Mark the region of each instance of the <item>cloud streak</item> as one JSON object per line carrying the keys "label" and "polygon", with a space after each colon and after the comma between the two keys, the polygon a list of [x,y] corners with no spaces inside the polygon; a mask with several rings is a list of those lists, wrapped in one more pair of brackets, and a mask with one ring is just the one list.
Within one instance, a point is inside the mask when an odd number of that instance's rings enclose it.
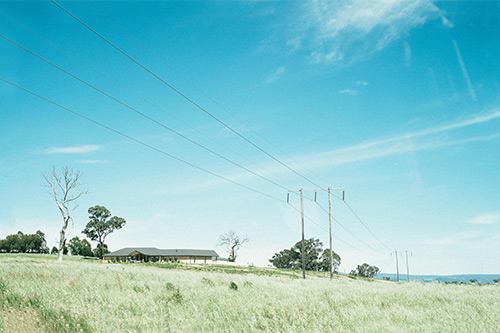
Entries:
{"label": "cloud streak", "polygon": [[339,91],[340,94],[345,94],[353,96],[358,94],[358,90],[346,89]]}
{"label": "cloud streak", "polygon": [[475,240],[482,235],[482,231],[466,231],[464,232],[456,233],[449,236],[437,239],[432,239],[425,242],[425,244],[432,245],[458,245],[467,243]]}
{"label": "cloud streak", "polygon": [[269,84],[277,80],[285,73],[286,69],[286,67],[285,66],[281,66],[277,68],[277,69],[274,73],[266,78],[266,83]]}
{"label": "cloud streak", "polygon": [[467,85],[470,94],[472,99],[477,102],[477,97],[468,72],[464,62],[459,48],[457,42],[453,39],[453,44],[456,55],[460,65],[461,70]]}
{"label": "cloud streak", "polygon": [[500,213],[498,212],[489,212],[491,213],[486,213],[467,220],[467,223],[476,224],[492,224],[497,223],[500,219]]}
{"label": "cloud streak", "polygon": [[98,150],[102,147],[99,145],[80,145],[80,146],[58,147],[52,147],[47,149],[46,152],[48,154],[83,154],[93,152]]}
{"label": "cloud streak", "polygon": [[[320,153],[310,154],[294,157],[294,161],[301,161],[301,164],[294,167],[298,171],[311,170],[341,165],[394,155],[418,151],[434,149],[475,142],[494,140],[500,138],[500,132],[491,135],[472,137],[454,140],[448,140],[444,141],[440,138],[423,141],[415,139],[488,122],[500,118],[500,110],[495,110],[487,114],[479,115],[463,121],[459,121],[446,125],[433,127],[396,136],[384,139],[378,139],[351,146],[336,149]],[[263,163],[247,167],[262,176],[267,176],[283,174],[287,170],[274,163]],[[234,181],[240,182],[256,178],[257,177],[247,172],[240,172],[226,176]],[[220,184],[221,180],[211,180],[199,185],[197,188],[203,188]]]}

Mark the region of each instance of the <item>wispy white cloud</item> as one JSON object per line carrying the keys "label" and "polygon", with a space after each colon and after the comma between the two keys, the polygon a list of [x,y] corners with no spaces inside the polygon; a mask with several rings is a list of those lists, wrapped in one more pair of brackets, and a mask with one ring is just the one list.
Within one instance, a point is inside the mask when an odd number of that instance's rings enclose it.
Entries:
{"label": "wispy white cloud", "polygon": [[268,84],[273,82],[280,78],[285,72],[286,71],[286,67],[285,66],[281,66],[277,68],[277,69],[274,73],[266,78],[266,83]]}
{"label": "wispy white cloud", "polygon": [[498,212],[490,212],[475,217],[468,220],[467,219],[467,223],[476,224],[490,224],[497,223],[500,219],[500,213]]}
{"label": "wispy white cloud", "polygon": [[358,80],[357,82],[356,80],[356,84],[362,86],[367,86],[370,84],[366,81],[362,80]]}
{"label": "wispy white cloud", "polygon": [[311,60],[316,63],[326,63],[353,62],[369,54],[380,51],[393,41],[398,39],[415,27],[419,26],[432,19],[444,17],[440,9],[430,0],[415,0],[411,1],[401,0],[374,1],[370,0],[339,0],[335,1],[329,0],[314,0],[303,3],[305,14],[302,19],[305,32],[301,32],[304,41],[310,40],[308,47],[312,48]]}
{"label": "wispy white cloud", "polygon": [[302,45],[302,36],[298,36],[287,40],[287,42],[286,43],[289,48],[290,46],[290,48],[289,52],[293,52],[299,49]]}
{"label": "wispy white cloud", "polygon": [[99,150],[102,147],[99,145],[80,145],[80,146],[58,147],[52,147],[47,149],[46,152],[48,154],[83,154]]}
{"label": "wispy white cloud", "polygon": [[105,161],[97,160],[77,160],[79,161],[75,161],[75,163],[80,164],[101,164],[106,163]]}
{"label": "wispy white cloud", "polygon": [[351,95],[353,96],[358,94],[359,92],[358,90],[346,89],[339,91],[340,94],[346,94]]}
{"label": "wispy white cloud", "polygon": [[[451,140],[445,140],[441,137],[435,137],[431,135],[488,122],[500,118],[500,110],[496,110],[484,115],[477,115],[469,119],[445,125],[428,128],[384,139],[378,139],[358,144],[319,153],[295,156],[293,160],[302,161],[300,165],[295,166],[295,170],[302,171],[306,168],[311,170],[369,160],[398,154],[413,153],[417,151],[434,149],[475,142],[495,140],[500,138],[500,133],[484,136],[480,136]],[[264,163],[251,166],[248,168],[263,176],[279,175],[287,170],[273,163]],[[237,172],[227,177],[235,181],[244,181],[257,177],[247,172]],[[208,186],[213,186],[220,183],[220,180],[213,180],[202,184],[198,184],[200,188],[204,188]],[[422,138],[429,136],[426,140]]]}
{"label": "wispy white cloud", "polygon": [[455,52],[457,56],[461,70],[467,85],[470,94],[472,99],[475,101],[477,100],[476,93],[473,86],[468,72],[464,62],[459,48],[457,42],[453,39],[453,44]]}
{"label": "wispy white cloud", "polygon": [[475,240],[482,235],[482,231],[468,231],[457,233],[441,238],[428,240],[423,243],[431,245],[459,245],[467,243],[471,241]]}

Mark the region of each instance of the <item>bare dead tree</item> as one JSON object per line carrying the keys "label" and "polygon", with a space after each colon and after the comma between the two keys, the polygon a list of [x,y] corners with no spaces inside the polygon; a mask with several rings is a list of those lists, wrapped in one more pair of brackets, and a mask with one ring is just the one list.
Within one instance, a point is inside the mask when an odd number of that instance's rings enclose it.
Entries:
{"label": "bare dead tree", "polygon": [[230,261],[235,261],[237,257],[237,251],[241,248],[239,247],[250,240],[246,237],[244,238],[240,238],[234,231],[230,231],[225,234],[221,235],[220,234],[218,246],[225,246],[227,249],[229,256]]}
{"label": "bare dead tree", "polygon": [[51,172],[43,176],[48,185],[51,190],[51,193],[63,217],[63,225],[60,232],[58,251],[58,261],[63,261],[63,252],[66,241],[66,230],[69,223],[72,219],[71,212],[78,207],[77,202],[75,201],[88,192],[80,190],[81,184],[80,180],[82,173],[78,171],[74,171],[72,168],[64,167],[61,174],[58,174],[56,168],[54,167]]}

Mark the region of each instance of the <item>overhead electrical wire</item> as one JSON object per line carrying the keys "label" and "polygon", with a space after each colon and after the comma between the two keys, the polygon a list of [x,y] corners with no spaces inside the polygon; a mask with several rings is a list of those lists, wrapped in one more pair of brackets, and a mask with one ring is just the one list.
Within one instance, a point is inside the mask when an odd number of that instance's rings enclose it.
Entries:
{"label": "overhead electrical wire", "polygon": [[118,103],[132,111],[151,121],[175,134],[199,147],[224,160],[244,170],[285,190],[289,190],[286,187],[266,177],[261,175],[226,157],[203,145],[160,122],[114,97],[73,74],[56,65],[48,60],[28,49],[1,34],[0,37],[22,49],[43,61],[93,89]]}
{"label": "overhead electrical wire", "polygon": [[193,88],[233,118],[252,132],[261,139],[287,157],[301,167],[317,178],[327,183],[324,179],[316,174],[279,147],[244,122],[232,112],[225,107],[203,90],[196,85],[191,81],[157,55],[128,33],[116,23],[94,7],[85,0],[81,0],[87,7],[95,12],[107,21],[128,38],[136,44],[163,65],[175,74]]}
{"label": "overhead electrical wire", "polygon": [[[366,246],[375,251],[377,251],[377,250],[367,243],[361,239],[344,226],[339,220],[332,216],[332,220],[336,222],[339,225],[347,232],[356,239],[360,242],[364,244]],[[317,202],[315,203],[327,214],[329,214],[329,212],[321,205]]]}
{"label": "overhead electrical wire", "polygon": [[[54,1],[50,0],[57,6],[103,40],[164,84],[192,104],[248,143],[294,173],[302,178],[315,185],[321,187],[317,184],[293,169],[266,151],[212,114],[151,71],[98,33]],[[283,189],[287,190],[287,188],[267,178],[256,173],[185,136],[115,98],[45,59],[2,35],[0,35],[4,39],[21,48],[56,68],[60,70],[99,92],[146,118],[189,141],[194,144],[258,177],[263,179]],[[129,136],[100,123],[49,100],[26,89],[16,85],[9,81],[0,78],[3,81],[55,105],[75,114],[96,124],[156,151],[217,177],[252,191],[285,203],[285,201],[260,191],[234,181],[193,164]],[[170,66],[162,61],[163,64],[173,71],[218,106],[270,144],[293,160],[293,158],[274,145],[244,123],[228,110],[181,75]],[[358,215],[354,211],[347,202],[343,201],[349,209],[364,227],[369,231],[371,235],[381,243],[387,250],[391,249],[375,235]],[[154,57],[161,61],[161,60],[141,44],[126,33],[112,22],[111,23],[133,40]],[[70,55],[97,73],[106,77],[119,86],[124,89],[124,87],[118,84],[109,77],[87,65],[75,57]],[[368,245],[357,237],[341,224],[338,220],[333,219],[353,236],[366,245]],[[306,218],[326,231],[323,227],[306,215]],[[159,108],[141,97],[136,95],[144,101],[153,106]],[[352,247],[352,245],[334,236],[338,240]],[[45,41],[60,49],[49,41]],[[179,120],[170,115],[174,119]],[[319,205],[323,210],[325,209]]]}
{"label": "overhead electrical wire", "polygon": [[[270,182],[275,185],[287,190],[287,188],[263,176],[261,176],[242,166],[209,149],[172,129],[141,112],[92,85],[80,78],[56,65],[25,47],[0,34],[0,37],[22,49],[59,70],[81,82],[111,99],[146,118],[152,121],[174,133],[219,157],[253,174]],[[42,97],[30,91],[19,86],[15,85],[15,86],[28,92],[53,104],[63,108],[69,111],[70,110],[56,103]],[[94,121],[87,117],[83,118],[90,120],[101,126],[104,126],[100,123]],[[318,223],[308,217],[308,219],[322,228]],[[128,137],[139,143],[144,144],[138,140]],[[9,84],[13,84],[7,80],[1,79]],[[153,147],[146,144],[148,148],[155,148]],[[74,112],[72,112],[80,116],[82,116]],[[113,130],[119,134],[123,134]],[[111,128],[105,127],[106,128],[112,130]],[[247,187],[245,188],[249,189],[251,188]],[[283,202],[285,201],[281,200],[279,201]],[[264,193],[259,191],[258,191],[260,193]],[[276,199],[278,198],[272,197]]]}
{"label": "overhead electrical wire", "polygon": [[[340,238],[334,235],[332,235],[332,237],[350,247],[359,251],[366,253],[369,253],[364,250],[354,246],[351,244],[346,242]],[[321,229],[327,233],[329,233],[329,231],[320,224],[308,216],[304,214],[304,217],[311,222],[316,225]],[[289,206],[299,213],[301,213],[301,211],[296,207],[288,203]]]}
{"label": "overhead electrical wire", "polygon": [[321,186],[295,170],[273,155],[268,152],[252,141],[227,124],[190,98],[186,95],[164,80],[152,71],[107,39],[71,13],[63,7],[53,0],[49,0],[74,19],[108,44],[147,72],[180,96],[200,110],[222,125],[255,148],[283,166],[305,180],[316,186],[321,187]]}
{"label": "overhead electrical wire", "polygon": [[128,93],[138,98],[144,102],[161,111],[176,121],[184,125],[198,134],[238,156],[249,161],[249,159],[232,149],[210,137],[204,133],[191,126],[185,122],[171,114],[171,113],[140,95],[129,89],[118,82],[108,75],[98,70],[84,61],[80,59],[76,56],[68,52],[56,44],[48,40],[22,23],[10,16],[0,10],[0,13],[38,38],[52,46],[68,56],[73,59],[77,61],[86,67],[108,80]]}
{"label": "overhead electrical wire", "polygon": [[[183,93],[167,82],[136,60],[89,26],[53,0],[49,0],[74,19],[96,35],[112,47],[146,71],[154,77],[172,90],[197,108],[205,113],[235,134],[254,147],[294,173],[312,184],[321,188],[321,186],[298,172],[274,156],[263,149],[252,141],[241,134],[214,115]],[[390,248],[377,237],[375,235],[348,205],[345,203],[356,217],[373,236],[386,248],[390,250]]]}
{"label": "overhead electrical wire", "polygon": [[[62,109],[90,122],[127,139],[137,143],[143,146],[180,162],[204,172],[223,180],[251,191],[264,196],[286,204],[285,201],[273,196],[240,183],[206,169],[169,153],[126,134],[80,113],[42,96],[28,89],[18,85],[4,78],[0,77],[0,80],[8,84],[26,92],[36,97]],[[304,215],[309,221],[313,223],[326,232],[329,232],[325,228],[308,216]],[[366,252],[350,244],[335,236],[332,236],[337,240],[359,251]],[[292,205],[287,204],[295,210],[300,213],[300,210]]]}
{"label": "overhead electrical wire", "polygon": [[392,251],[383,241],[378,238],[364,222],[354,211],[349,204],[345,201],[343,201],[344,203],[353,214],[358,220],[374,238],[384,246],[387,250]]}
{"label": "overhead electrical wire", "polygon": [[139,140],[124,133],[101,123],[93,119],[55,102],[36,93],[26,88],[20,86],[10,81],[0,77],[0,80],[10,85],[18,88],[34,96],[71,113],[77,116],[93,123],[99,126],[137,143],[150,149],[169,157],[185,164],[228,182],[259,194],[283,203],[287,203],[283,200],[248,186],[235,181],[192,163],[151,145]]}

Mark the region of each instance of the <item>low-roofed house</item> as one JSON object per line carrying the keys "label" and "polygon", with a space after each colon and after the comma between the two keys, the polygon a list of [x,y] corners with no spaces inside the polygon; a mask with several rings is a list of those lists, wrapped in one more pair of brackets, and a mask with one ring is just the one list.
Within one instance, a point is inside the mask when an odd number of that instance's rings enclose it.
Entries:
{"label": "low-roofed house", "polygon": [[198,263],[220,263],[227,262],[227,258],[222,258],[213,250],[187,249],[159,249],[152,247],[132,247],[128,248],[125,248],[109,253],[103,256],[103,261],[122,262],[175,262]]}

